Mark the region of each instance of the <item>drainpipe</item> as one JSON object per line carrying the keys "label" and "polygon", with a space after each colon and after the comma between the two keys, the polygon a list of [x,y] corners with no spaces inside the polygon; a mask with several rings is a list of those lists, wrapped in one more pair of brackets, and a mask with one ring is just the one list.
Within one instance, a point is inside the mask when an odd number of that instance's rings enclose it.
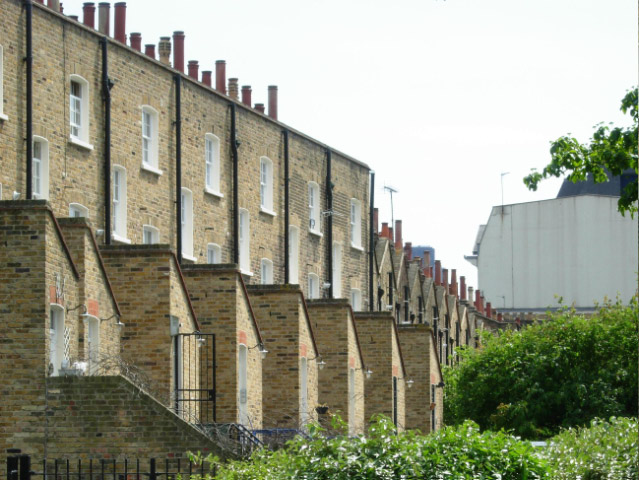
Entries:
{"label": "drainpipe", "polygon": [[106,245],[111,245],[111,146],[111,96],[110,91],[113,85],[108,76],[108,44],[107,37],[103,36],[100,41],[102,50],[102,94],[104,102],[104,200],[105,211],[104,226],[105,231],[104,238]]}
{"label": "drainpipe", "polygon": [[30,200],[33,196],[32,161],[33,151],[32,153],[33,143],[33,92],[32,67],[33,63],[32,40],[32,0],[24,0],[26,12],[26,83],[26,198]]}
{"label": "drainpipe", "polygon": [[373,278],[374,274],[373,270],[374,250],[374,196],[375,172],[371,171],[370,188],[370,209],[369,216],[370,214],[369,223],[369,311],[374,311],[374,307]]}
{"label": "drainpipe", "polygon": [[285,273],[284,271],[285,284],[289,284],[290,279],[289,276],[289,251],[290,247],[289,242],[289,185],[289,135],[287,130],[283,130],[284,146],[284,172],[285,180],[284,178],[285,212],[284,220],[285,224],[284,249],[284,262]]}
{"label": "drainpipe", "polygon": [[238,187],[238,148],[236,134],[236,107],[235,103],[230,103],[231,113],[231,148],[233,168],[233,205],[232,209],[233,217],[233,262],[239,265],[239,230]]}
{"label": "drainpipe", "polygon": [[326,185],[327,218],[327,234],[328,264],[328,277],[327,281],[329,284],[328,298],[333,299],[333,280],[332,276],[333,272],[333,257],[332,253],[333,235],[333,213],[332,208],[333,210],[331,163],[331,150],[327,149],[326,154],[327,162]]}
{"label": "drainpipe", "polygon": [[176,215],[177,237],[177,252],[178,264],[182,265],[182,214],[181,210],[182,206],[181,193],[181,122],[181,85],[182,79],[180,74],[175,74],[175,95],[176,111],[175,116],[176,138]]}

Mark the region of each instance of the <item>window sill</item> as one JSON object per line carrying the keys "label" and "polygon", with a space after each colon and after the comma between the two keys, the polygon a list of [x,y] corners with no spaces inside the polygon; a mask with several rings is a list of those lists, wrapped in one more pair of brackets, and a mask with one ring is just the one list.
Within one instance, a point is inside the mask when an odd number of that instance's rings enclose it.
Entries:
{"label": "window sill", "polygon": [[276,212],[273,211],[265,208],[261,206],[260,208],[260,212],[266,214],[270,216],[276,217],[277,216]]}
{"label": "window sill", "polygon": [[72,144],[90,151],[93,151],[94,148],[93,145],[78,138],[71,136],[69,138],[69,142]]}
{"label": "window sill", "polygon": [[182,255],[182,259],[191,261],[194,263],[198,262],[197,261],[197,258],[183,253]]}
{"label": "window sill", "polygon": [[364,252],[364,248],[360,246],[356,245],[352,243],[351,244],[351,248],[355,250],[357,250],[361,252]]}
{"label": "window sill", "polygon": [[0,120],[7,121],[9,120],[9,118],[6,114],[2,113],[0,113]]}
{"label": "window sill", "polygon": [[224,194],[218,191],[210,189],[211,188],[205,187],[204,192],[207,194],[220,198],[224,198]]}
{"label": "window sill", "polygon": [[131,244],[131,240],[127,238],[123,237],[120,236],[114,233],[112,235],[112,240],[122,243],[129,244]]}
{"label": "window sill", "polygon": [[142,163],[141,169],[154,174],[155,174],[159,176],[163,174],[162,170],[159,169],[150,165]]}
{"label": "window sill", "polygon": [[240,273],[244,275],[246,275],[250,277],[254,276],[254,273],[250,271],[248,271],[244,269],[240,268]]}
{"label": "window sill", "polygon": [[323,237],[323,233],[317,230],[314,230],[309,228],[309,233],[318,237],[321,238]]}

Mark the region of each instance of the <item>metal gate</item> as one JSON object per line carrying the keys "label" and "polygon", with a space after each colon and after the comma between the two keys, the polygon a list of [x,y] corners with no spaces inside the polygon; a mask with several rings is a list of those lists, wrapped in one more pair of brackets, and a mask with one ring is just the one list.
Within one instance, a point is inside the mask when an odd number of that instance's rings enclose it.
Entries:
{"label": "metal gate", "polygon": [[178,334],[174,338],[174,407],[177,414],[190,423],[201,425],[207,425],[216,422],[216,398],[215,355],[215,334],[196,333]]}

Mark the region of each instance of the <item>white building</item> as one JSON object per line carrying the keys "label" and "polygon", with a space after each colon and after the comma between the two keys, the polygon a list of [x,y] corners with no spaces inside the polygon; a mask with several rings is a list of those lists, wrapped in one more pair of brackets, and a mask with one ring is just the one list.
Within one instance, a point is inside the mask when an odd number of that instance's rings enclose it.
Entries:
{"label": "white building", "polygon": [[614,300],[618,296],[626,304],[637,291],[638,259],[638,222],[628,214],[624,217],[617,210],[618,197],[588,194],[575,196],[563,197],[548,200],[494,207],[486,225],[480,226],[473,254],[465,258],[478,267],[478,283],[484,298],[501,311],[544,311],[551,307],[558,308],[558,297],[563,297],[562,305],[574,305],[579,310],[591,310],[595,303],[600,303],[607,297]]}

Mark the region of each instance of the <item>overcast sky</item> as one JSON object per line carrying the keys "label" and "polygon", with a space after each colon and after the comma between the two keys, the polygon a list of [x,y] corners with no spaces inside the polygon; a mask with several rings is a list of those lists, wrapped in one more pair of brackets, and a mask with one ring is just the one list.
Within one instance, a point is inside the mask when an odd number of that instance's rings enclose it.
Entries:
{"label": "overcast sky", "polygon": [[[128,0],[127,32],[141,32],[143,44],[153,43],[179,29],[186,32],[186,60],[199,59],[201,70],[214,70],[215,59],[227,60],[227,77],[238,77],[241,85],[252,85],[254,102],[267,103],[267,85],[279,86],[279,120],[368,164],[376,173],[376,204],[380,209],[381,221],[390,220],[390,199],[382,187],[388,184],[399,191],[394,197],[394,217],[404,221],[404,241],[432,245],[445,268],[455,268],[476,287],[476,269],[462,258],[471,253],[478,226],[487,221],[492,206],[501,204],[501,173],[511,172],[502,179],[505,204],[555,197],[561,181],[546,181],[535,194],[526,190],[521,179],[534,167],[540,169],[549,162],[549,141],[569,132],[587,142],[595,124],[604,121],[629,124],[618,108],[625,91],[637,84],[637,1],[631,0],[236,0],[220,2],[209,0]],[[82,0],[63,0],[65,13],[81,15]]]}

